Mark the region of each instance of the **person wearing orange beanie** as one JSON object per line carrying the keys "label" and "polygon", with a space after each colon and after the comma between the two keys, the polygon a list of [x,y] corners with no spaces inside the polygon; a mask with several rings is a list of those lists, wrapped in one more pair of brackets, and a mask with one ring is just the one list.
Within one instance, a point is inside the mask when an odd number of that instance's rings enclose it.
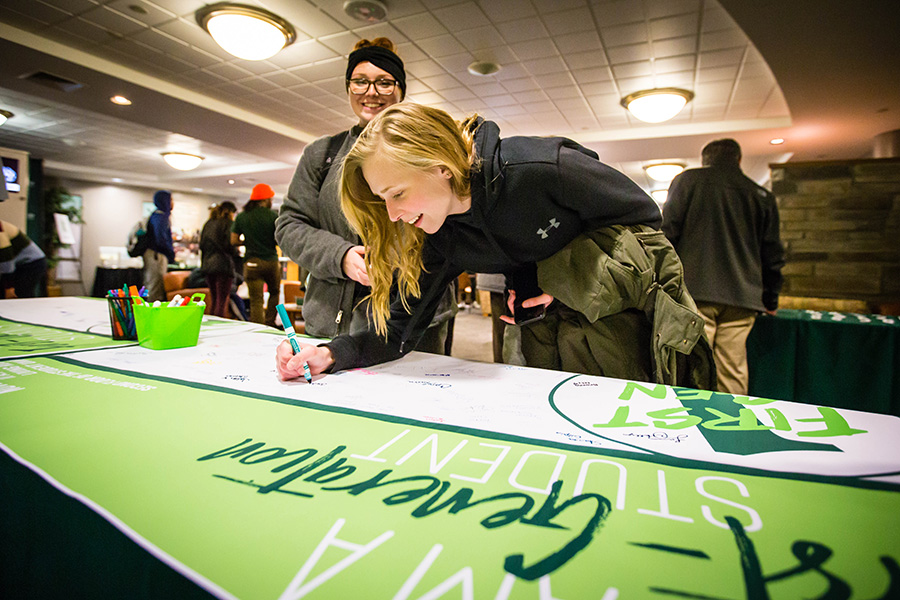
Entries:
{"label": "person wearing orange beanie", "polygon": [[[276,308],[280,295],[281,273],[275,239],[275,222],[278,214],[271,208],[275,192],[268,184],[260,183],[253,187],[249,200],[241,213],[237,215],[232,226],[231,241],[233,245],[241,245],[241,235],[245,246],[243,275],[248,287],[250,304],[250,321],[275,327]],[[268,303],[264,306],[264,286],[268,288],[269,294]]]}

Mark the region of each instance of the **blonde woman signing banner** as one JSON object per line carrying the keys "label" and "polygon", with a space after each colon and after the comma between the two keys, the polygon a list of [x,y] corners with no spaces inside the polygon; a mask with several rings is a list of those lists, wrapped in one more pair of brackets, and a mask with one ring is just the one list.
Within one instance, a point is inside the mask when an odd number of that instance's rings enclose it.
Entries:
{"label": "blonde woman signing banner", "polygon": [[505,273],[510,290],[508,323],[522,324],[522,351],[529,366],[712,389],[715,384],[714,368],[695,305],[682,284],[680,259],[659,230],[662,215],[652,199],[625,175],[598,161],[597,154],[565,138],[515,137],[500,139],[498,125],[473,116],[459,124],[443,111],[415,104],[397,104],[382,112],[365,128],[343,163],[341,207],[365,244],[375,328],[360,333],[340,336],[320,346],[305,346],[294,356],[285,342],[277,348],[276,365],[282,379],[298,377],[307,362],[313,374],[361,367],[396,359],[413,349],[436,309],[442,290],[462,272]]}

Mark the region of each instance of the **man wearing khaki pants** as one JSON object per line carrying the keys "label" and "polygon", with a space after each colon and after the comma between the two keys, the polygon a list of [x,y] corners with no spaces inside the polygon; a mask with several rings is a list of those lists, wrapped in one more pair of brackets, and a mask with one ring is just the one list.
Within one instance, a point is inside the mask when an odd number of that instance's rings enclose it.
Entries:
{"label": "man wearing khaki pants", "polygon": [[782,282],[781,268],[784,264],[784,249],[780,239],[778,210],[774,196],[742,173],[740,168],[741,152],[739,144],[734,139],[721,139],[709,143],[702,150],[702,168],[686,170],[672,181],[664,208],[662,229],[675,248],[683,263],[685,282],[705,320],[705,330],[716,361],[719,391],[743,395],[748,394],[749,376],[746,349],[746,340],[759,312],[775,313]]}

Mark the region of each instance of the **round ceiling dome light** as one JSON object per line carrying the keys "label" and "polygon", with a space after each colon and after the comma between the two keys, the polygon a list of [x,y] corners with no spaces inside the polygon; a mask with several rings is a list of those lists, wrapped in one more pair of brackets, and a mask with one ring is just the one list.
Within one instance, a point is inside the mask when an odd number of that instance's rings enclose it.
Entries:
{"label": "round ceiling dome light", "polygon": [[644,167],[647,174],[653,180],[666,183],[670,182],[673,178],[682,172],[685,168],[684,164],[672,163],[658,163],[650,165]]}
{"label": "round ceiling dome light", "polygon": [[648,123],[660,123],[674,118],[694,96],[693,92],[676,88],[657,88],[649,90],[644,90],[630,94],[622,99],[621,103],[635,118]]}
{"label": "round ceiling dome light", "polygon": [[171,152],[165,152],[161,154],[163,158],[172,168],[183,171],[189,171],[198,167],[204,159],[204,157],[187,153]]}
{"label": "round ceiling dome light", "polygon": [[13,117],[15,115],[11,111],[0,109],[0,125],[3,125],[8,119]]}
{"label": "round ceiling dome light", "polygon": [[222,2],[202,7],[196,11],[195,17],[199,25],[210,34],[220,47],[234,56],[247,60],[263,60],[272,57],[283,48],[295,41],[296,33],[293,27],[285,20],[271,12],[258,7]]}

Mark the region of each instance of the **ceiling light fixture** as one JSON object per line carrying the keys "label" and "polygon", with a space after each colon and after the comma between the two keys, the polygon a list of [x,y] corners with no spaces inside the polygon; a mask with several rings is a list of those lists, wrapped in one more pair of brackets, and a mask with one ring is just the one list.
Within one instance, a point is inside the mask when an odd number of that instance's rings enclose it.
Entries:
{"label": "ceiling light fixture", "polygon": [[246,60],[263,60],[269,58],[296,40],[296,33],[291,24],[278,16],[261,8],[239,4],[223,2],[202,7],[196,11],[195,17],[199,25],[210,34],[217,43],[230,54]]}
{"label": "ceiling light fixture", "polygon": [[115,104],[123,106],[129,106],[132,104],[131,100],[126,97],[119,95],[115,95],[110,97],[110,101]]}
{"label": "ceiling light fixture", "polygon": [[661,189],[659,190],[655,190],[651,191],[650,195],[658,205],[663,205],[666,201],[668,193],[668,189]]}
{"label": "ceiling light fixture", "polygon": [[693,92],[677,88],[657,88],[655,89],[638,91],[631,94],[622,99],[621,105],[631,112],[634,117],[642,121],[650,123],[660,123],[671,119],[677,115],[694,96]]}
{"label": "ceiling light fixture", "polygon": [[685,168],[684,164],[672,163],[658,163],[656,164],[648,165],[644,167],[647,174],[653,180],[666,183],[670,182],[673,178],[682,172]]}
{"label": "ceiling light fixture", "polygon": [[490,61],[475,61],[469,65],[467,69],[470,74],[477,76],[488,76],[497,73],[501,68],[500,64]]}
{"label": "ceiling light fixture", "polygon": [[387,9],[384,3],[377,0],[347,0],[343,6],[344,12],[349,16],[357,20],[369,23],[376,23],[384,20],[387,15]]}
{"label": "ceiling light fixture", "polygon": [[189,171],[198,167],[204,159],[204,157],[191,154],[175,152],[165,152],[161,154],[164,160],[173,168],[183,171]]}
{"label": "ceiling light fixture", "polygon": [[773,145],[780,145],[784,143],[786,141],[782,138],[775,138],[771,140],[770,139],[770,144]]}
{"label": "ceiling light fixture", "polygon": [[14,115],[15,114],[7,110],[0,109],[0,125],[3,125],[8,119],[13,117]]}

